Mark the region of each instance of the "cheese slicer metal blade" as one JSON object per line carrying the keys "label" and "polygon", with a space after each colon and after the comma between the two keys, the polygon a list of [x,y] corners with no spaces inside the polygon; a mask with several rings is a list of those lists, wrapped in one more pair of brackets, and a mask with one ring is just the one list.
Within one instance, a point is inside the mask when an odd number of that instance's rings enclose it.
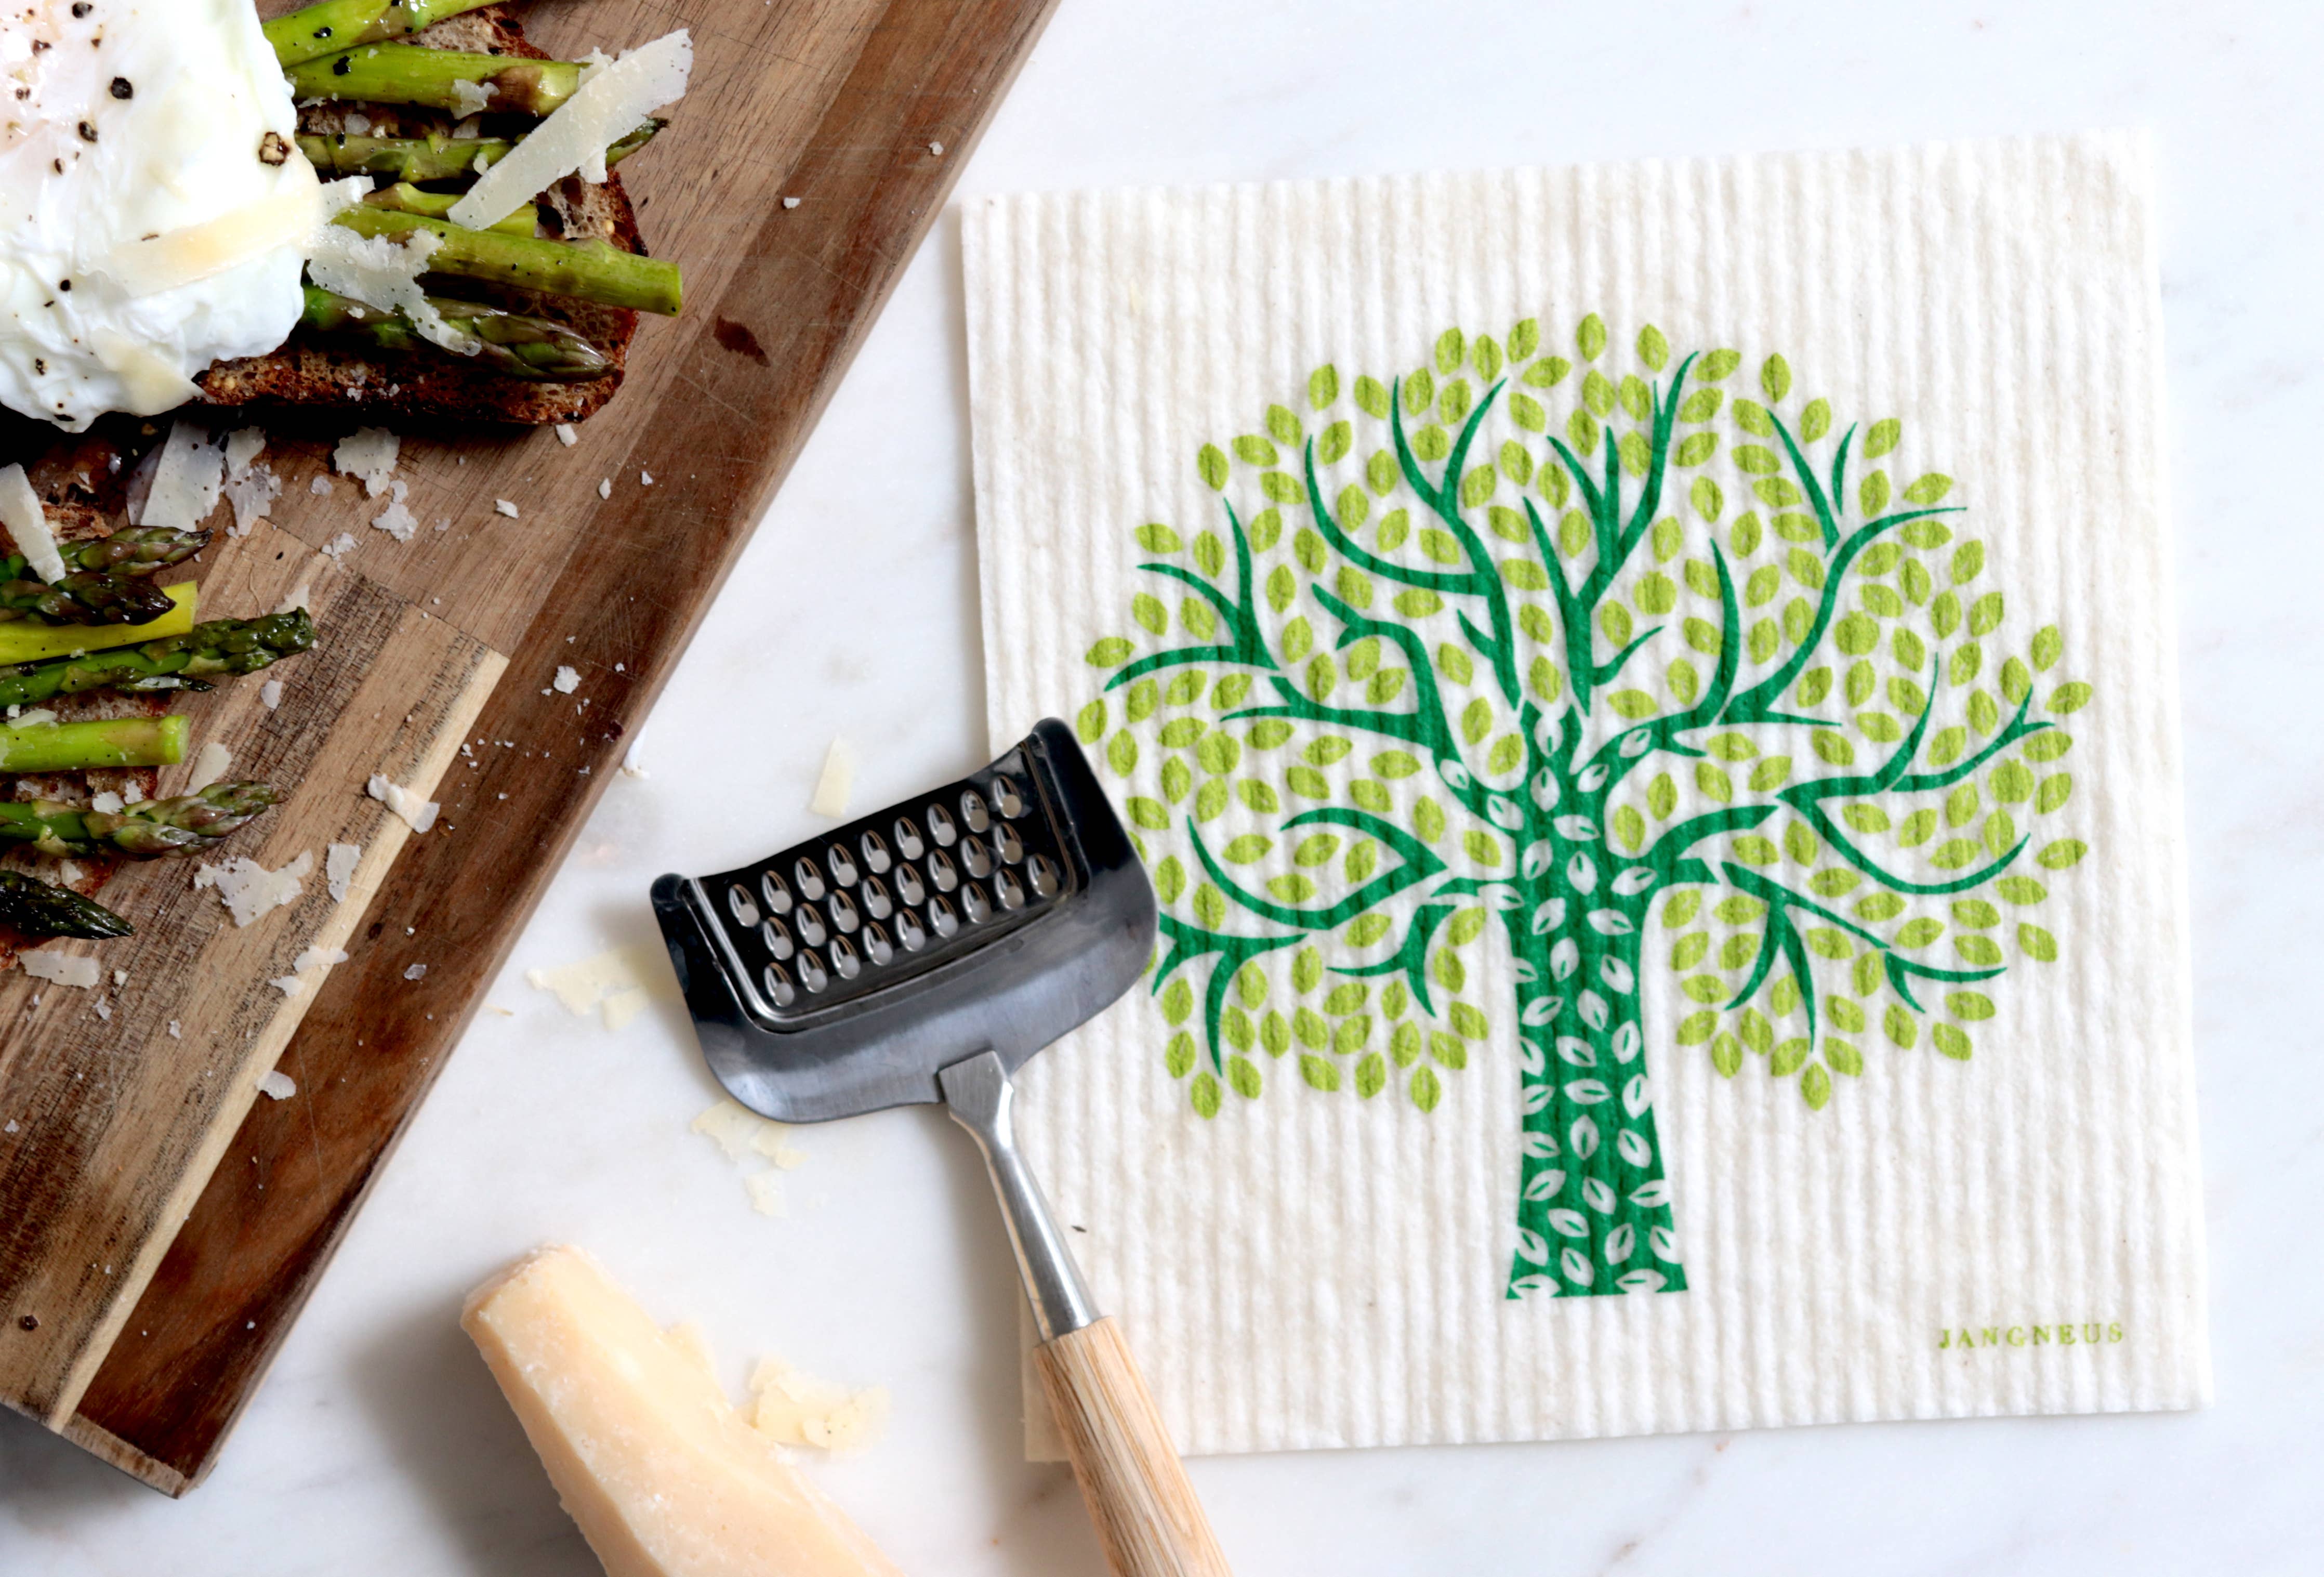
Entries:
{"label": "cheese slicer metal blade", "polygon": [[699,879],[667,874],[653,883],[652,904],[711,1071],[741,1104],[779,1121],[814,1122],[907,1104],[942,1102],[981,1146],[1002,1207],[1040,1339],[1037,1362],[1110,1563],[1119,1577],[1222,1577],[1229,1570],[1117,1325],[1098,1314],[1012,1133],[1010,1074],[1038,1052],[1113,1003],[1141,976],[1153,954],[1158,918],[1154,893],[1130,842],[1068,727],[1052,718],[986,769],[737,870]]}

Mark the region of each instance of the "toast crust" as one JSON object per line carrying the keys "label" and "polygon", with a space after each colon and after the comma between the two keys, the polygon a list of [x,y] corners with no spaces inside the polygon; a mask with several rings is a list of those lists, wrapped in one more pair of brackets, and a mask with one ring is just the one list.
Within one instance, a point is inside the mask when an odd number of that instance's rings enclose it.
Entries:
{"label": "toast crust", "polygon": [[[606,353],[613,365],[607,374],[583,383],[540,383],[512,377],[431,348],[392,354],[301,328],[272,354],[217,363],[196,379],[205,404],[218,408],[331,408],[383,420],[473,424],[540,425],[585,420],[611,399],[622,383],[638,318],[634,311],[464,280],[446,282],[440,291],[567,323]],[[544,195],[565,235],[599,237],[625,252],[645,253],[636,217],[616,171],[600,187],[569,176]],[[533,59],[549,58],[528,42],[506,5],[493,5],[435,23],[414,36],[411,42],[438,48]],[[323,135],[346,130],[347,115],[363,114],[377,134],[420,136],[455,129],[452,116],[428,109],[322,103],[300,108],[300,132]]]}

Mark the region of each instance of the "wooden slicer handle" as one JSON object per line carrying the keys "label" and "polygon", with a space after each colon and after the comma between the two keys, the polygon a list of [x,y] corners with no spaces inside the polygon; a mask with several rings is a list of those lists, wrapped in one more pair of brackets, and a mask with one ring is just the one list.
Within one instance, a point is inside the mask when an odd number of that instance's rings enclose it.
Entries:
{"label": "wooden slicer handle", "polygon": [[940,1069],[938,1085],[951,1115],[977,1139],[994,1185],[1041,1341],[1034,1354],[1076,1476],[1114,1577],[1231,1577],[1229,1567],[1120,1329],[1111,1318],[1100,1317],[1039,1188],[1016,1145],[1010,1114],[1014,1088],[1000,1056],[986,1050]]}
{"label": "wooden slicer handle", "polygon": [[1036,1347],[1035,1358],[1078,1483],[1115,1577],[1231,1577],[1226,1561],[1119,1326],[1108,1316]]}

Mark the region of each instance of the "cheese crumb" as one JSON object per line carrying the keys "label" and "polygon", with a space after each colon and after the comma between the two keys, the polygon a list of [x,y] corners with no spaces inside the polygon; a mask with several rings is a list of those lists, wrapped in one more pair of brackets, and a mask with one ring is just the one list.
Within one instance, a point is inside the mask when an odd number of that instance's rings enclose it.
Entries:
{"label": "cheese crumb", "polygon": [[753,1211],[765,1216],[779,1218],[788,1216],[787,1201],[779,1174],[772,1170],[764,1170],[747,1176],[743,1183]]}
{"label": "cheese crumb", "polygon": [[417,982],[422,980],[428,973],[429,965],[422,964],[412,964],[403,972],[402,978],[408,982]]}
{"label": "cheese crumb", "polygon": [[270,979],[268,983],[281,991],[287,997],[295,997],[300,994],[304,984],[295,975]]}
{"label": "cheese crumb", "polygon": [[601,479],[597,491],[602,501],[610,499],[613,487],[610,478]]}
{"label": "cheese crumb", "polygon": [[12,713],[10,721],[20,729],[54,724],[58,715],[53,709],[45,707],[36,707]]}
{"label": "cheese crumb", "polygon": [[204,862],[198,865],[191,884],[196,890],[215,890],[239,927],[245,927],[278,908],[295,903],[303,893],[302,880],[313,872],[312,853],[304,852],[281,870],[271,872],[248,856],[237,856],[218,868]]}
{"label": "cheese crumb", "polygon": [[891,1407],[888,1388],[876,1386],[854,1392],[807,1376],[779,1359],[768,1358],[758,1365],[751,1379],[752,1427],[779,1443],[846,1453],[860,1452],[875,1443],[884,1430]]}
{"label": "cheese crumb", "polygon": [[787,209],[794,209],[800,206],[802,199],[794,196],[786,196],[781,200],[781,206]]}
{"label": "cheese crumb", "polygon": [[259,696],[263,706],[270,711],[278,710],[282,697],[282,686],[281,680],[270,678],[263,682],[259,689]]}
{"label": "cheese crumb", "polygon": [[118,814],[126,807],[121,795],[113,791],[105,791],[94,795],[91,798],[89,807],[92,810],[107,815]]}
{"label": "cheese crumb", "polygon": [[449,84],[454,101],[454,114],[462,118],[483,114],[489,107],[493,91],[473,80],[456,79]]}
{"label": "cheese crumb", "polygon": [[415,834],[426,834],[436,822],[441,807],[438,802],[423,800],[417,795],[375,773],[368,780],[366,791],[370,797],[386,805],[391,811],[405,821]]}
{"label": "cheese crumb", "polygon": [[181,1024],[180,1020],[170,1020],[166,1028],[168,1036],[174,1039],[182,1039]]}
{"label": "cheese crumb", "polygon": [[332,453],[333,467],[339,473],[356,476],[364,484],[368,496],[377,497],[386,493],[400,454],[401,437],[389,429],[364,427],[340,442]]}
{"label": "cheese crumb", "polygon": [[577,445],[577,431],[572,423],[558,423],[554,429],[557,437],[562,445],[569,447]]}
{"label": "cheese crumb", "polygon": [[330,496],[335,490],[334,484],[327,475],[318,475],[310,480],[309,493],[316,496]]}
{"label": "cheese crumb", "polygon": [[327,890],[331,898],[337,902],[344,902],[347,898],[352,881],[361,859],[362,850],[357,844],[332,844],[327,849],[326,870]]}
{"label": "cheese crumb", "polygon": [[337,561],[357,546],[355,538],[350,533],[342,531],[331,542],[318,549],[321,554]]}
{"label": "cheese crumb", "polygon": [[409,493],[409,484],[401,478],[392,483],[392,499],[386,509],[369,521],[373,527],[386,532],[400,542],[410,542],[416,533],[419,522],[405,503]]}
{"label": "cheese crumb", "polygon": [[350,961],[350,955],[343,950],[310,945],[296,956],[292,965],[294,973],[303,974],[314,969],[332,966]]}
{"label": "cheese crumb", "polygon": [[654,480],[650,473],[641,469],[640,475],[641,486],[650,486],[654,484]]}
{"label": "cheese crumb", "polygon": [[495,500],[494,508],[495,512],[507,518],[514,519],[521,518],[518,506],[508,499]]}
{"label": "cheese crumb", "polygon": [[851,799],[856,764],[853,748],[843,736],[833,739],[809,807],[815,814],[835,819],[844,818]]}
{"label": "cheese crumb", "polygon": [[81,954],[67,954],[42,949],[21,954],[19,963],[25,973],[56,984],[84,990],[96,988],[100,982],[102,972],[96,957]]}
{"label": "cheese crumb", "polygon": [[205,742],[198,755],[185,790],[187,794],[196,794],[221,780],[231,766],[232,755],[226,748],[215,740]]}
{"label": "cheese crumb", "polygon": [[292,1078],[278,1069],[269,1072],[259,1083],[258,1089],[269,1098],[278,1102],[290,1098],[297,1093],[298,1086]]}
{"label": "cheese crumb", "polygon": [[580,680],[580,676],[576,669],[569,666],[558,666],[553,680],[553,688],[559,694],[572,694],[577,689]]}

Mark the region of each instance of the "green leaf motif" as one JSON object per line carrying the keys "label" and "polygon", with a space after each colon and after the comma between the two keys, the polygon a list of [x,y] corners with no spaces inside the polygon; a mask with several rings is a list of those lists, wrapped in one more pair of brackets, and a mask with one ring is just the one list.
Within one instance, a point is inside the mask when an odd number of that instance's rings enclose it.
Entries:
{"label": "green leaf motif", "polygon": [[1327,364],[1312,371],[1308,380],[1308,396],[1312,409],[1322,410],[1333,402],[1338,396],[1340,386],[1339,374],[1334,364]]}
{"label": "green leaf motif", "polygon": [[1086,655],[1086,661],[1093,667],[1107,668],[1118,666],[1128,659],[1135,649],[1130,641],[1118,637],[1110,637],[1099,641],[1090,648]]}
{"label": "green leaf motif", "polygon": [[1950,492],[1953,484],[1953,478],[1940,473],[1929,473],[1923,475],[1904,488],[1901,496],[1905,502],[1921,506],[1935,505]]}
{"label": "green leaf motif", "polygon": [[1583,361],[1594,361],[1605,349],[1608,340],[1606,327],[1596,313],[1588,314],[1581,322],[1576,331],[1576,345]]}
{"label": "green leaf motif", "polygon": [[1787,363],[1781,355],[1771,355],[1763,364],[1760,381],[1761,386],[1772,402],[1781,402],[1789,392],[1792,382],[1792,374]]}

